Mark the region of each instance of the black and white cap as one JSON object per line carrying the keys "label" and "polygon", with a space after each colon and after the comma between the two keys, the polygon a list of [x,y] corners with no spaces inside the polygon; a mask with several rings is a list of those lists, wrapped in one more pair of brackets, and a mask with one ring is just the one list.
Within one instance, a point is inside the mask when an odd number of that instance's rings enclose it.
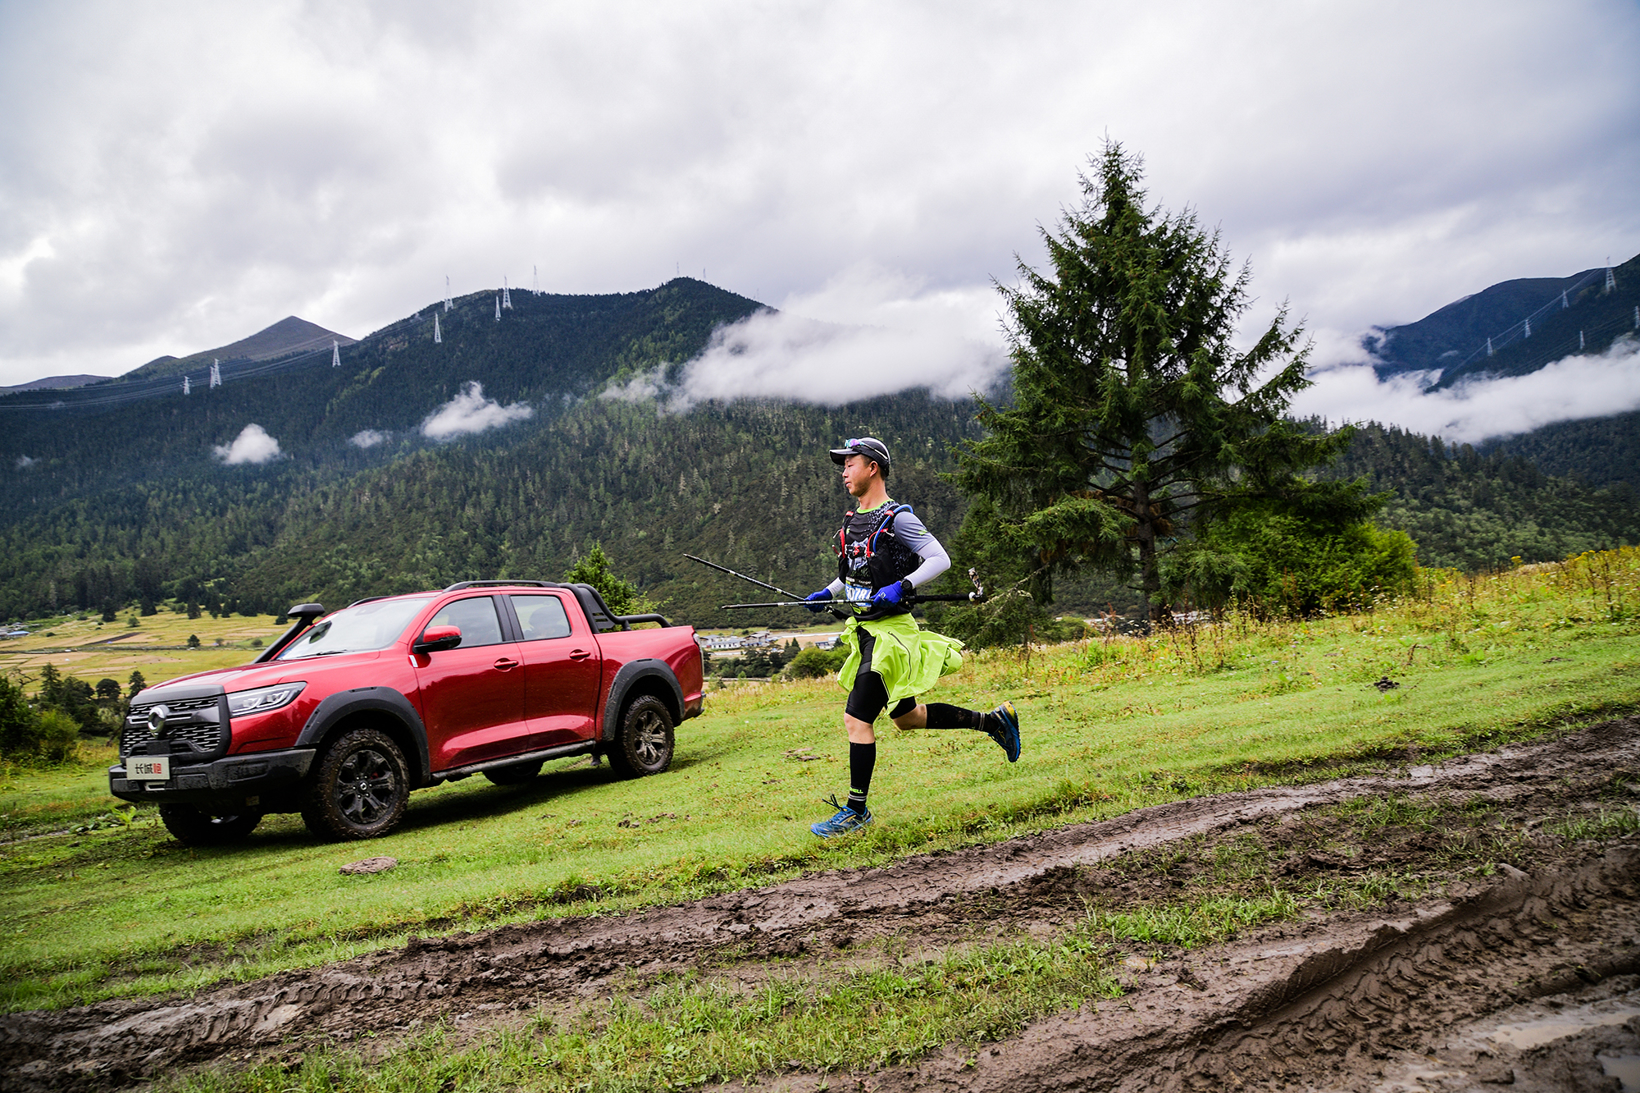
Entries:
{"label": "black and white cap", "polygon": [[859,454],[887,468],[891,462],[890,456],[885,444],[874,437],[849,438],[844,447],[830,450],[831,459],[836,464],[842,465],[850,454]]}

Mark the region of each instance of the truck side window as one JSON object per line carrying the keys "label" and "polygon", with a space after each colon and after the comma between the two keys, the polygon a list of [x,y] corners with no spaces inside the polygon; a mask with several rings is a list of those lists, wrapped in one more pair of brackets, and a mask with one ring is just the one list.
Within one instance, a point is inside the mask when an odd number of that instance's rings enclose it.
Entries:
{"label": "truck side window", "polygon": [[494,601],[489,595],[457,600],[440,609],[429,622],[427,626],[452,625],[458,627],[462,634],[461,648],[467,648],[499,644],[504,641]]}
{"label": "truck side window", "polygon": [[510,598],[523,631],[523,637],[525,641],[571,636],[571,626],[562,602],[558,597],[550,595],[514,595]]}

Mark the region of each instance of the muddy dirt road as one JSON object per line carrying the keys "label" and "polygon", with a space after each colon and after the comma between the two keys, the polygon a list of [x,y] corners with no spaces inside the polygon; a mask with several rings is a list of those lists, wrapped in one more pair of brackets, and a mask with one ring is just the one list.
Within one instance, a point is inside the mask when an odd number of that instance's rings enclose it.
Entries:
{"label": "muddy dirt road", "polygon": [[[0,1017],[0,1086],[24,1090],[114,1088],[189,1066],[232,1066],[266,1053],[404,1031],[414,1021],[445,1019],[476,1035],[541,1008],[564,1009],[692,967],[752,976],[772,956],[790,966],[858,958],[882,938],[912,938],[925,951],[1014,930],[1048,937],[1097,905],[1118,906],[1178,895],[1204,851],[1232,840],[1254,840],[1285,879],[1417,866],[1440,882],[1430,897],[1342,908],[1251,931],[1226,944],[1130,957],[1123,998],[1044,1019],[978,1053],[953,1047],[909,1067],[857,1076],[780,1073],[753,1084],[771,1089],[1101,1090],[1266,1088],[1325,1089],[1613,1089],[1640,1064],[1640,839],[1621,820],[1640,808],[1640,719],[1623,719],[1555,740],[1378,776],[1199,798],[982,848],[908,859],[891,867],[814,875],[765,888],[626,915],[557,920],[421,941],[347,962],[173,999],[122,1002]],[[1458,810],[1470,827],[1380,826],[1342,854],[1336,848],[1346,803],[1387,798]],[[1600,818],[1605,837],[1579,839],[1578,817]],[[1491,830],[1521,833],[1499,855]],[[1165,869],[1145,864],[1181,844]],[[1560,836],[1532,836],[1553,821]]]}

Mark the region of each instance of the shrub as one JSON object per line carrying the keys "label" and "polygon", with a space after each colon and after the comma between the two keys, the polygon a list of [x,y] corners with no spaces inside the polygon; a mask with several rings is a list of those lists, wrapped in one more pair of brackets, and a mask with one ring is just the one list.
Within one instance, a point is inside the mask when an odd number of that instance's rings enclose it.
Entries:
{"label": "shrub", "polygon": [[839,671],[846,657],[846,650],[840,647],[829,650],[823,650],[810,646],[800,650],[785,669],[785,673],[788,677],[796,679],[819,678],[834,674]]}
{"label": "shrub", "polygon": [[81,724],[61,710],[44,710],[37,715],[34,745],[34,754],[41,759],[51,762],[64,762],[74,758],[78,750]]}
{"label": "shrub", "polygon": [[37,713],[29,707],[21,687],[9,677],[0,676],[0,754],[13,761],[43,760],[56,763],[71,759],[76,755],[81,725],[74,718],[59,710],[49,709]]}

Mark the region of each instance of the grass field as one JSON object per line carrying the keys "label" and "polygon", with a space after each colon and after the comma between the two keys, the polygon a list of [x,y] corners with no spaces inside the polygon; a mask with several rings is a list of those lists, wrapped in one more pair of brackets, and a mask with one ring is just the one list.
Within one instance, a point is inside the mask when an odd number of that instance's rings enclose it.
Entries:
{"label": "grass field", "polygon": [[[878,863],[923,850],[985,842],[1206,792],[1325,777],[1364,765],[1408,764],[1542,734],[1561,726],[1640,708],[1640,551],[1626,549],[1474,579],[1432,573],[1420,598],[1371,613],[1295,624],[1244,619],[1156,636],[983,653],[941,684],[939,700],[981,707],[1011,697],[1023,716],[1024,755],[1016,766],[976,732],[884,732],[873,790],[874,828],[842,843],[818,843],[806,827],[831,811],[819,799],[847,788],[840,691],[831,680],[747,686],[711,693],[706,715],[679,728],[675,766],[662,776],[623,783],[582,760],[551,765],[531,787],[500,789],[477,778],[414,794],[404,827],[370,844],[318,844],[294,817],[270,817],[247,843],[225,850],[190,850],[171,840],[149,810],[115,810],[98,763],[49,771],[7,770],[0,784],[0,824],[12,840],[0,845],[0,1005],[12,1010],[174,990],[335,960],[419,934],[677,900],[813,869]],[[399,858],[398,869],[374,876],[340,876],[339,865],[378,853]]]}
{"label": "grass field", "polygon": [[[244,663],[253,655],[256,641],[266,644],[285,630],[272,616],[228,616],[188,620],[185,614],[164,610],[151,617],[123,615],[116,621],[103,623],[97,613],[78,613],[29,621],[29,637],[0,642],[0,671],[12,670],[22,674],[28,693],[35,690],[40,670],[49,662],[65,675],[74,675],[94,685],[101,678],[113,678],[124,688],[135,669],[151,684],[191,673]],[[190,635],[199,638],[200,648],[187,648]],[[128,625],[131,618],[137,617],[137,627]]]}

